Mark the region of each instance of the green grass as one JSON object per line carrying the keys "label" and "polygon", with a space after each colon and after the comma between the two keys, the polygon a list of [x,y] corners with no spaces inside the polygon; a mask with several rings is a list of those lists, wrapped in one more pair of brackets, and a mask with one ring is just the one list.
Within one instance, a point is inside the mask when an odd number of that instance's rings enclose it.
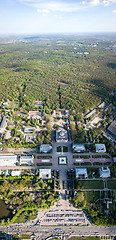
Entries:
{"label": "green grass", "polygon": [[58,146],[57,148],[57,152],[61,152],[61,146]]}
{"label": "green grass", "polygon": [[21,234],[20,237],[20,239],[31,239],[30,235],[26,234]]}
{"label": "green grass", "polygon": [[92,236],[88,237],[72,237],[68,239],[71,240],[99,240],[101,238],[97,236],[96,237]]}
{"label": "green grass", "polygon": [[116,189],[116,180],[108,180],[107,183],[107,187],[110,189]]}
{"label": "green grass", "polygon": [[104,187],[103,181],[101,180],[78,180],[82,183],[82,187],[80,188],[85,189],[103,189]]}
{"label": "green grass", "polygon": [[18,216],[14,222],[15,223],[24,223],[28,220],[34,220],[37,216],[37,211],[35,210],[31,211],[30,210],[26,211],[24,213],[24,211]]}
{"label": "green grass", "polygon": [[68,147],[64,146],[63,147],[63,152],[68,152]]}
{"label": "green grass", "polygon": [[46,156],[37,156],[37,159],[52,159],[52,156],[50,155]]}
{"label": "green grass", "polygon": [[52,166],[52,163],[37,163],[37,166]]}

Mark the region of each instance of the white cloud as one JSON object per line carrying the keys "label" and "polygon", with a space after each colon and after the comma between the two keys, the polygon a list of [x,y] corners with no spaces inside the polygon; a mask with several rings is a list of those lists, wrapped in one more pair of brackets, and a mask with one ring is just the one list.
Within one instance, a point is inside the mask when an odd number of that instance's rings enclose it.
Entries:
{"label": "white cloud", "polygon": [[116,0],[103,0],[102,2],[104,6],[108,6],[112,4],[115,4],[116,2]]}
{"label": "white cloud", "polygon": [[116,13],[116,10],[112,10],[113,13]]}
{"label": "white cloud", "polygon": [[86,1],[82,1],[82,4],[85,5],[89,5],[93,6],[98,5],[100,4],[100,0],[88,0]]}
{"label": "white cloud", "polygon": [[84,1],[80,0],[79,1],[59,0],[17,0],[25,4],[36,8],[39,13],[45,13],[44,10],[48,10],[47,11],[46,13],[51,12],[62,12],[69,13],[78,11],[90,6],[94,5],[94,6],[99,4],[100,2],[100,0],[88,0]]}
{"label": "white cloud", "polygon": [[37,12],[40,13],[47,14],[51,12],[47,9],[37,9]]}

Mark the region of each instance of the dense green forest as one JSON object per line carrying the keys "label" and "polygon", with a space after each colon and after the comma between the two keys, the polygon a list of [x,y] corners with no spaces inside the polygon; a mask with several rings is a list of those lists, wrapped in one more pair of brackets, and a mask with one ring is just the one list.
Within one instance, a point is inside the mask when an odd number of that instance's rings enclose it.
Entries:
{"label": "dense green forest", "polygon": [[109,99],[111,92],[115,90],[116,86],[116,38],[108,35],[104,36],[92,37],[64,36],[32,37],[22,38],[15,40],[0,40],[0,100],[16,100],[18,108],[24,109],[28,109],[33,105],[35,100],[41,100],[45,102],[48,107],[55,109],[60,108],[75,109],[76,111],[85,112],[88,108],[92,108],[102,100]]}

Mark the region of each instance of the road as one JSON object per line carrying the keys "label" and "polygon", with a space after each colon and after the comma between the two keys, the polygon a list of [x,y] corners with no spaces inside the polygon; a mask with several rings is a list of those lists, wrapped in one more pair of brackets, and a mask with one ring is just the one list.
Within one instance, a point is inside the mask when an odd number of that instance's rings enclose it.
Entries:
{"label": "road", "polygon": [[[9,230],[7,226],[2,227],[1,225],[0,227],[0,231],[2,231],[10,234],[24,233],[30,233],[30,235],[32,235],[34,234],[37,238],[39,235],[40,239],[46,240],[46,237],[53,235],[54,236],[58,234],[62,234],[64,233],[68,235],[75,236],[107,236],[105,235],[112,236],[116,236],[116,226],[107,227],[101,226],[68,226],[61,226],[59,225],[55,227],[48,226],[46,227],[42,227],[35,225],[36,226],[25,224],[17,224],[10,226],[9,225]],[[58,229],[60,230],[57,230]]]}

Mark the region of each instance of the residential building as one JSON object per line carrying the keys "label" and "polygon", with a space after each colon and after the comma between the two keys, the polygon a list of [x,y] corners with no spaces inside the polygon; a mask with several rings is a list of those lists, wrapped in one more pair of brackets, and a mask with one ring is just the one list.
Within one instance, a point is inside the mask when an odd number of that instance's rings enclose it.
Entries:
{"label": "residential building", "polygon": [[39,169],[39,177],[43,179],[50,179],[51,177],[51,169]]}
{"label": "residential building", "polygon": [[86,150],[84,145],[82,144],[73,144],[72,148],[74,152],[84,152]]}
{"label": "residential building", "polygon": [[110,177],[110,171],[109,167],[105,166],[107,167],[102,167],[98,170],[100,170],[100,177],[102,178],[106,178]]}
{"label": "residential building", "polygon": [[0,155],[0,166],[16,166],[17,160],[17,155]]}
{"label": "residential building", "polygon": [[32,165],[34,157],[33,155],[29,156],[31,155],[27,156],[21,156],[20,159],[20,165]]}
{"label": "residential building", "polygon": [[67,131],[63,129],[64,130],[57,130],[56,133],[56,142],[68,142],[68,135]]}
{"label": "residential building", "polygon": [[106,149],[105,144],[95,144],[96,150],[96,152],[100,153],[104,152],[102,153],[106,152]]}
{"label": "residential building", "polygon": [[52,147],[50,144],[44,144],[40,145],[40,153],[43,153],[41,152],[46,153],[47,153],[51,151]]}
{"label": "residential building", "polygon": [[76,178],[87,178],[88,177],[87,173],[87,169],[85,168],[76,168]]}

